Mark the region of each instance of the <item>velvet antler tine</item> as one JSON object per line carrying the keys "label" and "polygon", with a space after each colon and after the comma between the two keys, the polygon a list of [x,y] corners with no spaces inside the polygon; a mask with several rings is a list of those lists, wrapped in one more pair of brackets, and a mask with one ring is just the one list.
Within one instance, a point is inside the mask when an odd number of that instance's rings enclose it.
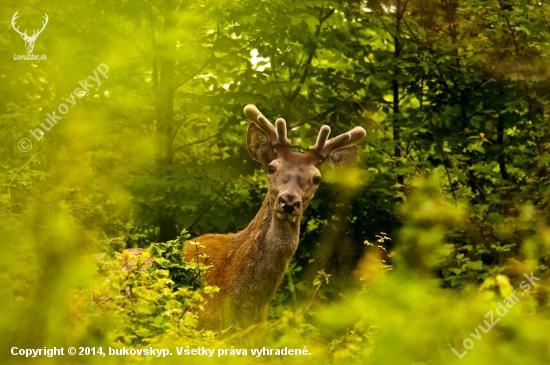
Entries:
{"label": "velvet antler tine", "polygon": [[252,121],[256,123],[263,131],[267,133],[270,138],[274,141],[276,140],[276,132],[275,128],[261,113],[256,106],[250,104],[244,107],[244,111],[245,115]]}
{"label": "velvet antler tine", "polygon": [[256,122],[257,122],[258,118],[261,114],[261,113],[255,105],[249,104],[250,105],[246,105],[244,109],[244,113],[251,121]]}
{"label": "velvet antler tine", "polygon": [[272,144],[290,145],[290,141],[287,137],[286,122],[285,120],[281,118],[277,119],[276,123],[276,127],[263,116],[256,106],[250,104],[245,106],[244,111],[245,115],[266,133],[271,140]]}
{"label": "velvet antler tine", "polygon": [[277,139],[277,132],[275,128],[264,116],[260,114],[258,117],[257,122],[258,126],[265,132],[267,133],[273,143],[276,143]]}
{"label": "velvet antler tine", "polygon": [[365,137],[366,136],[366,132],[362,127],[358,126],[348,132],[351,136],[350,140],[346,142],[346,145],[352,143]]}
{"label": "velvet antler tine", "polygon": [[[329,140],[328,138],[331,131],[330,127],[325,125],[320,129],[315,146],[309,146],[310,150],[324,158],[328,156],[334,150],[350,145],[366,136],[366,131],[361,127],[356,127],[346,133],[337,136]],[[287,126],[286,122],[283,118],[279,118],[275,121],[275,125],[268,121],[261,113],[256,106],[250,104],[245,106],[244,111],[245,115],[266,133],[271,140],[272,145],[286,146],[290,146],[290,141],[287,136]]]}
{"label": "velvet antler tine", "polygon": [[277,138],[277,143],[281,145],[289,145],[290,141],[287,137],[287,129],[286,122],[283,118],[279,118],[276,120]]}
{"label": "velvet antler tine", "polygon": [[326,156],[336,149],[344,147],[350,145],[366,136],[366,132],[363,128],[358,126],[348,132],[338,136],[328,141],[325,146],[322,154]]}
{"label": "velvet antler tine", "polygon": [[365,137],[366,133],[362,127],[356,127],[350,131],[346,133],[337,136],[327,141],[330,131],[330,127],[324,125],[320,130],[315,146],[310,147],[310,150],[321,156],[325,158],[333,151],[340,148],[350,145],[361,138]]}
{"label": "velvet antler tine", "polygon": [[320,154],[325,146],[326,143],[331,130],[329,126],[325,125],[320,129],[317,140],[315,145],[310,147],[310,150],[312,150]]}
{"label": "velvet antler tine", "polygon": [[323,150],[323,155],[327,155],[334,150],[339,148],[345,146],[351,138],[351,134],[349,132],[340,135],[329,140],[328,141],[325,146]]}

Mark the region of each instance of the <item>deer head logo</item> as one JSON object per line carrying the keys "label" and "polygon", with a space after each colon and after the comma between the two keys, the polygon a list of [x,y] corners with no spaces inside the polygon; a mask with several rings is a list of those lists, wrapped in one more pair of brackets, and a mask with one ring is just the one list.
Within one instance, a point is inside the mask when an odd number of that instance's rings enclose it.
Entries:
{"label": "deer head logo", "polygon": [[16,11],[12,18],[11,24],[13,28],[17,33],[21,35],[21,36],[25,42],[25,47],[28,53],[32,53],[35,45],[35,42],[39,34],[43,31],[47,24],[49,19],[46,13],[44,15],[44,21],[42,25],[42,29],[38,30],[34,30],[31,36],[27,35],[27,29],[23,32],[19,31],[19,30],[15,23],[18,18],[18,11]]}

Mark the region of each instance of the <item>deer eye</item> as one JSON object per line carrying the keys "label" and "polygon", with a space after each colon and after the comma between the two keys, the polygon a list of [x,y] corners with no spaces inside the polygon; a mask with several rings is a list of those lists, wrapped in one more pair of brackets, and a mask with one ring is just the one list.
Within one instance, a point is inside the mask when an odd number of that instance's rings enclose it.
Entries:
{"label": "deer eye", "polygon": [[313,178],[313,183],[317,185],[321,182],[321,178],[320,176],[316,176],[314,177]]}
{"label": "deer eye", "polygon": [[275,167],[271,165],[270,164],[267,168],[268,175],[269,174],[271,174],[275,172]]}

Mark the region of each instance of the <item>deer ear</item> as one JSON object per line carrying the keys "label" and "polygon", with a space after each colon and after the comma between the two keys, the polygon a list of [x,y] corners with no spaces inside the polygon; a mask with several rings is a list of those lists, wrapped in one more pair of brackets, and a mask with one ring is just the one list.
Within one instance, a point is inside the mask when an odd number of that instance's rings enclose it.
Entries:
{"label": "deer ear", "polygon": [[253,121],[248,127],[247,138],[247,147],[249,152],[253,159],[262,163],[264,166],[268,164],[276,158],[276,153],[273,147],[270,139],[265,132],[260,129]]}
{"label": "deer ear", "polygon": [[335,167],[342,166],[349,166],[354,162],[357,151],[357,145],[350,145],[352,146],[343,147],[335,150],[330,153],[325,160],[327,162],[331,165]]}

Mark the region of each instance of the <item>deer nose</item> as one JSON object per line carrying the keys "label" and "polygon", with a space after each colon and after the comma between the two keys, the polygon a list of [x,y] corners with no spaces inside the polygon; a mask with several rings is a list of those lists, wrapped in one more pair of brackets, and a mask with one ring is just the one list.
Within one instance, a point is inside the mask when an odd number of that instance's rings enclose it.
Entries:
{"label": "deer nose", "polygon": [[279,204],[285,213],[291,213],[295,211],[300,208],[301,204],[299,197],[295,195],[291,194],[284,194],[286,195],[281,195],[279,198]]}

